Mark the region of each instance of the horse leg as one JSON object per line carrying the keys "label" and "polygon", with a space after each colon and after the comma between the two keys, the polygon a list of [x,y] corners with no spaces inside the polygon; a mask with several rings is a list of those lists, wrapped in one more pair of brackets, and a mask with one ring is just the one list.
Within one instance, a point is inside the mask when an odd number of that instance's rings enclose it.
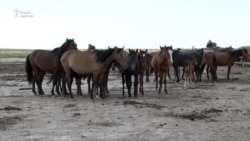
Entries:
{"label": "horse leg", "polygon": [[94,73],[92,77],[92,88],[90,96],[92,100],[94,97],[93,96],[93,92],[96,86],[98,86],[98,74],[96,74]]}
{"label": "horse leg", "polygon": [[164,81],[164,88],[166,95],[168,93],[167,90],[167,77],[166,79],[167,75],[165,71],[163,75]]}
{"label": "horse leg", "polygon": [[161,93],[162,86],[163,78],[163,73],[161,71],[159,75],[160,75],[160,80],[159,84],[160,82],[159,91],[157,92]]}
{"label": "horse leg", "polygon": [[229,76],[230,74],[231,69],[231,65],[228,65],[228,66],[227,79],[230,80]]}
{"label": "horse leg", "polygon": [[149,82],[149,67],[147,67],[146,70],[146,82]]}
{"label": "horse leg", "polygon": [[158,72],[155,71],[155,75],[156,87],[156,91],[158,88]]}
{"label": "horse leg", "polygon": [[123,74],[125,73],[121,74],[122,78],[122,96],[124,97],[125,92],[124,88],[125,78],[125,74]]}
{"label": "horse leg", "polygon": [[73,99],[74,98],[72,92],[71,88],[72,82],[71,70],[70,69],[66,70],[65,68],[66,74],[66,78],[65,76],[67,83],[67,85],[69,92],[70,99],[71,97]]}
{"label": "horse leg", "polygon": [[52,95],[54,95],[54,88],[57,84],[57,79],[56,81],[57,78],[55,72],[52,76],[53,82],[51,92]]}
{"label": "horse leg", "polygon": [[99,76],[99,80],[98,81],[99,83],[98,84],[100,88],[100,96],[103,100],[105,98],[104,91],[104,75],[106,74],[103,74]]}
{"label": "horse leg", "polygon": [[184,80],[184,73],[186,69],[184,65],[182,75],[182,80]]}
{"label": "horse leg", "polygon": [[[209,71],[209,66],[206,67],[207,79],[210,80]],[[210,70],[211,72],[211,67]]]}
{"label": "horse leg", "polygon": [[137,97],[138,89],[138,74],[134,75],[134,97]]}
{"label": "horse leg", "polygon": [[59,77],[57,81],[56,87],[56,91],[58,95],[61,95],[60,91],[61,87],[61,79],[63,78]]}
{"label": "horse leg", "polygon": [[143,72],[141,73],[140,74],[139,79],[140,83],[139,81],[140,85],[140,92],[142,93],[142,97],[144,95],[143,84],[143,78],[144,72]]}
{"label": "horse leg", "polygon": [[82,92],[81,87],[81,83],[82,75],[78,74],[77,75],[76,79],[77,89],[77,94],[81,96],[83,95]]}
{"label": "horse leg", "polygon": [[35,72],[34,75],[32,79],[32,92],[35,94],[33,95],[37,95],[35,88],[37,79],[37,76]]}
{"label": "horse leg", "polygon": [[105,72],[103,83],[104,83],[103,90],[104,88],[103,92],[104,90],[104,94],[106,97],[109,96],[109,91],[107,86],[108,84],[108,79],[109,71]]}
{"label": "horse leg", "polygon": [[177,80],[175,81],[178,82],[180,81],[179,75],[179,71],[178,66],[174,66],[174,69]]}
{"label": "horse leg", "polygon": [[87,76],[88,90],[88,95],[90,95],[92,90],[91,89],[91,84],[90,84],[92,76],[90,75]]}
{"label": "horse leg", "polygon": [[128,94],[130,98],[131,96],[131,86],[132,84],[131,79],[131,75],[130,74],[126,74],[125,77],[126,85],[128,90]]}
{"label": "horse leg", "polygon": [[44,95],[44,92],[42,88],[42,84],[45,73],[46,72],[40,72],[38,76],[38,81],[37,82],[38,88],[38,92],[40,95]]}

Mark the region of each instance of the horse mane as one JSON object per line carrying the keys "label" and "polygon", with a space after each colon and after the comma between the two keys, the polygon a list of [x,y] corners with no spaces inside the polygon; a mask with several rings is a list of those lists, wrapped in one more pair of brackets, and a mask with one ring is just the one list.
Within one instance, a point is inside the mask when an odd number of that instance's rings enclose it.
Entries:
{"label": "horse mane", "polygon": [[59,49],[59,47],[54,48],[51,52],[52,53],[54,53],[58,51]]}
{"label": "horse mane", "polygon": [[60,59],[63,54],[67,49],[70,43],[74,42],[74,40],[72,39],[66,39],[66,40],[61,46],[56,48],[51,51],[51,52],[55,54],[58,60],[60,61]]}
{"label": "horse mane", "polygon": [[238,50],[234,50],[231,52],[231,56],[236,59],[240,56],[242,55],[242,49],[236,49]]}
{"label": "horse mane", "polygon": [[116,49],[117,48],[108,48],[110,49],[102,50],[94,50],[94,53],[96,53],[96,58],[97,56],[96,61],[99,62],[105,62],[107,59],[108,58],[111,56]]}

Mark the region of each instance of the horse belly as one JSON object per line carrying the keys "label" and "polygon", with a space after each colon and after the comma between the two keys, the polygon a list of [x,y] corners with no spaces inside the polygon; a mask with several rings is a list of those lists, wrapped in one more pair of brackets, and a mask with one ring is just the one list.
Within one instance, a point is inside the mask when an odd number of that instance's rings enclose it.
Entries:
{"label": "horse belly", "polygon": [[70,65],[71,69],[75,72],[79,74],[92,74],[99,70],[100,69],[97,69],[101,67],[96,67],[98,66],[93,63],[86,63],[78,61],[79,62]]}

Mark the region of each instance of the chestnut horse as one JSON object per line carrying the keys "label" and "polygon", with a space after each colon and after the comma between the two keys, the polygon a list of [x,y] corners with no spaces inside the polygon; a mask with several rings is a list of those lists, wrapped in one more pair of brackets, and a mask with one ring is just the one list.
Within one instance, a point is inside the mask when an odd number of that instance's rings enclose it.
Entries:
{"label": "chestnut horse", "polygon": [[232,51],[222,52],[214,52],[215,58],[216,58],[216,62],[217,66],[228,66],[227,77],[228,81],[230,79],[229,77],[231,69],[231,66],[234,65],[234,61],[239,61],[241,56],[243,58],[246,60],[250,59],[249,58],[249,54],[247,49],[243,48],[235,50]]}
{"label": "chestnut horse", "polygon": [[147,48],[145,51],[141,50],[139,52],[139,58],[140,66],[139,77],[139,81],[140,87],[139,89],[142,94],[143,95],[144,95],[143,84],[143,82],[144,74],[147,68],[147,56],[148,58],[147,53]]}
{"label": "chestnut horse", "polygon": [[210,71],[212,78],[211,80],[213,81],[217,81],[217,77],[216,70],[217,69],[216,62],[216,58],[214,54],[214,52],[203,52],[202,65],[206,64],[207,65],[206,69],[207,77],[208,81],[210,79],[209,74]]}
{"label": "chestnut horse", "polygon": [[166,82],[167,84],[166,76],[172,63],[173,63],[172,54],[172,46],[168,47],[164,46],[166,47],[160,47],[161,49],[162,50],[153,55],[151,62],[151,65],[154,71],[156,84],[156,91],[158,88],[158,77],[160,77],[160,84],[158,92],[161,93],[162,83],[164,80],[164,87],[165,93],[167,93]]}
{"label": "chestnut horse", "polygon": [[[52,94],[54,94],[54,85],[56,85],[57,81],[60,76],[62,71],[62,67],[60,62],[60,58],[63,54],[65,52],[68,50],[77,50],[77,45],[74,41],[73,39],[66,39],[65,43],[64,43],[60,46],[62,47],[56,48],[52,51],[44,50],[35,50],[30,54],[26,57],[26,64],[25,64],[27,79],[29,83],[32,83],[32,91],[36,96],[35,83],[37,84],[39,94],[43,96],[44,92],[42,89],[42,82],[45,74],[48,73],[53,74],[54,78],[53,83],[53,87],[51,91]],[[59,94],[58,90],[57,91]]]}
{"label": "chestnut horse", "polygon": [[184,72],[183,72],[185,77],[184,86],[184,88],[187,88],[189,84],[189,82],[194,81],[195,79],[194,74],[195,70],[195,66],[199,63],[198,62],[195,55],[193,55],[193,56],[184,62]]}
{"label": "chestnut horse", "polygon": [[99,86],[100,90],[100,96],[101,98],[105,98],[103,94],[104,80],[104,75],[107,70],[107,68],[111,68],[112,62],[116,64],[120,71],[124,71],[127,67],[127,63],[126,58],[123,54],[123,48],[121,49],[114,48],[114,49],[88,51],[86,51],[70,50],[63,54],[61,58],[61,62],[66,74],[65,78],[67,82],[67,84],[69,91],[70,97],[73,98],[73,95],[71,89],[71,76],[72,72],[74,72],[81,75],[88,75],[92,74],[92,88],[90,96],[92,100],[93,98],[93,89],[98,86]]}

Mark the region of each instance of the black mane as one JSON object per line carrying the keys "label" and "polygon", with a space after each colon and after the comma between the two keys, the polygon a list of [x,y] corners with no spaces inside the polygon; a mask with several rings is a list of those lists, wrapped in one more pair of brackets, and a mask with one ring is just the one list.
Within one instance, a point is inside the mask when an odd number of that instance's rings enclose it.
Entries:
{"label": "black mane", "polygon": [[60,59],[64,52],[68,50],[68,46],[73,42],[75,41],[72,39],[66,39],[66,41],[60,46],[62,47],[58,47],[52,50],[51,52],[55,54],[58,60],[60,61]]}
{"label": "black mane", "polygon": [[96,61],[99,62],[105,62],[107,59],[108,58],[112,55],[115,50],[116,49],[107,49],[105,50],[94,50],[94,52],[95,52],[97,57]]}
{"label": "black mane", "polygon": [[242,57],[242,49],[238,49],[236,50],[235,50],[231,52],[231,56],[235,59],[238,59],[241,55]]}

